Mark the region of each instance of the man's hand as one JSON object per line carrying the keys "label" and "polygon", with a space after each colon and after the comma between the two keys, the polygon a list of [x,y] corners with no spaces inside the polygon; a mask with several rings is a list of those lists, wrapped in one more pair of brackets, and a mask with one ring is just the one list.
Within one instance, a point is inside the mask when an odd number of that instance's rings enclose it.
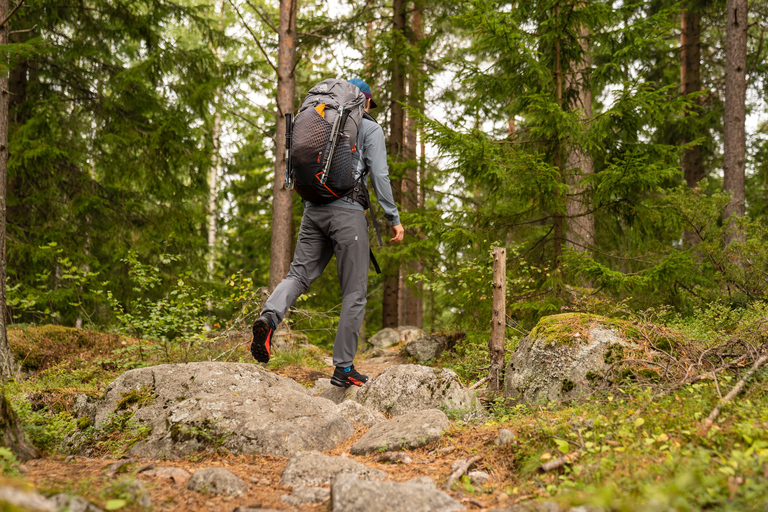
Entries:
{"label": "man's hand", "polygon": [[393,238],[390,239],[390,242],[397,243],[402,241],[404,237],[404,229],[401,224],[399,224],[395,226],[391,226],[392,228],[393,234]]}

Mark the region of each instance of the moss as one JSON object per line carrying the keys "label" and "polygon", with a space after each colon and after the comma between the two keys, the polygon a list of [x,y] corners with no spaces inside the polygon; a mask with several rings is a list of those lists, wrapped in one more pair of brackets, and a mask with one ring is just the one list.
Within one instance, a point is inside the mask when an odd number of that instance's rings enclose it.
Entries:
{"label": "moss", "polygon": [[611,319],[598,315],[582,313],[564,313],[541,318],[530,334],[533,339],[544,338],[547,344],[572,345],[577,341],[589,339],[589,332],[592,327],[599,324],[616,329],[622,336],[629,337],[636,335],[636,330],[632,328],[632,324],[623,320]]}
{"label": "moss", "polygon": [[573,390],[575,386],[574,382],[568,379],[564,379],[562,383],[561,390],[562,393],[565,394]]}
{"label": "moss", "polygon": [[612,364],[621,360],[624,359],[624,346],[617,344],[611,344],[606,350],[604,356],[604,362],[607,364]]}
{"label": "moss", "polygon": [[115,411],[127,410],[135,405],[137,409],[145,406],[152,405],[155,399],[154,390],[149,386],[145,386],[136,390],[132,390],[122,394],[121,398],[116,405]]}
{"label": "moss", "polygon": [[595,386],[599,384],[603,379],[603,376],[597,372],[589,371],[585,376],[585,377],[590,384],[591,386]]}
{"label": "moss", "polygon": [[77,420],[77,428],[80,430],[84,430],[91,426],[91,422],[89,418],[87,417],[83,417]]}

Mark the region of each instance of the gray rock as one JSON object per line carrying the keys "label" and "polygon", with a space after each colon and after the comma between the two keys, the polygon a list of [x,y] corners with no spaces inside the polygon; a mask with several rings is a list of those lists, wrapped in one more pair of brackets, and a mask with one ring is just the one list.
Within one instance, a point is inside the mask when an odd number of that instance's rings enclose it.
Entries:
{"label": "gray rock", "polygon": [[419,485],[431,488],[436,488],[435,482],[430,478],[426,476],[419,476],[421,477],[416,477],[407,481],[406,483],[414,485]]}
{"label": "gray rock", "polygon": [[226,469],[222,468],[205,468],[194,473],[190,479],[187,486],[188,489],[204,493],[209,493],[235,496],[239,495],[247,489],[247,485],[238,477]]}
{"label": "gray rock", "polygon": [[448,418],[441,410],[433,409],[399,416],[387,421],[379,423],[367,431],[350,449],[350,454],[361,455],[377,451],[394,451],[404,449],[412,449],[427,445],[439,439],[443,433],[450,425]]}
{"label": "gray rock", "polygon": [[57,508],[55,504],[38,493],[32,490],[6,485],[0,485],[0,510],[22,510],[25,512],[57,512]]}
{"label": "gray rock", "polygon": [[141,473],[147,476],[160,479],[166,479],[173,480],[174,483],[180,485],[187,485],[188,482],[192,475],[188,472],[180,468],[172,467],[158,467],[149,469]]}
{"label": "gray rock", "polygon": [[168,364],[128,371],[108,386],[105,396],[97,403],[96,424],[102,424],[111,413],[133,413],[133,418],[151,429],[150,435],[130,449],[130,455],[152,458],[167,458],[182,457],[201,450],[222,446],[234,453],[289,456],[298,451],[315,449],[326,450],[334,448],[354,434],[354,427],[337,412],[335,404],[328,400],[309,396],[304,387],[292,380],[278,376],[253,364],[199,362],[186,364]]}
{"label": "gray rock", "polygon": [[399,326],[397,329],[400,337],[400,341],[407,343],[411,342],[420,338],[423,338],[427,336],[427,333],[420,328],[413,326]]}
{"label": "gray rock", "polygon": [[377,348],[372,349],[372,355],[375,356],[373,359],[380,359],[385,358],[390,360],[398,356],[399,352],[396,350],[392,350]]}
{"label": "gray rock", "polygon": [[330,485],[334,476],[341,473],[354,474],[364,479],[377,480],[383,480],[388,476],[385,472],[371,468],[350,458],[329,456],[316,451],[297,453],[287,464],[282,474],[281,484],[285,486],[297,487],[302,486],[315,486]]}
{"label": "gray rock", "polygon": [[558,401],[589,395],[602,379],[611,362],[627,358],[649,359],[648,355],[632,357],[632,353],[638,347],[623,338],[619,330],[611,325],[611,321],[600,316],[583,314],[562,314],[543,318],[531,332],[520,341],[512,355],[505,376],[505,396],[513,402],[535,403],[545,401]]}
{"label": "gray rock", "polygon": [[93,424],[96,411],[96,403],[84,394],[76,394],[73,406],[73,415],[78,418],[87,417]]}
{"label": "gray rock", "polygon": [[363,481],[352,475],[342,474],[335,478],[331,490],[332,512],[370,512],[374,503],[376,512],[448,512],[465,510],[461,503],[456,501],[441,491],[424,485],[392,482],[373,482]]}
{"label": "gray rock", "polygon": [[327,387],[325,382],[322,383],[323,389],[318,396],[328,399],[337,404],[338,404],[345,400],[351,400],[355,398],[360,388],[357,386],[351,386],[346,388],[330,385],[330,379],[317,379],[320,380],[327,381]]}
{"label": "gray rock", "polygon": [[514,434],[510,431],[506,429],[500,430],[495,443],[497,446],[504,447],[509,445],[513,442],[515,438]]}
{"label": "gray rock", "polygon": [[385,349],[391,346],[398,344],[400,340],[400,333],[396,330],[392,328],[385,328],[380,331],[368,339],[368,344],[372,346],[375,349]]}
{"label": "gray rock", "polygon": [[298,506],[306,504],[312,504],[321,503],[328,500],[330,497],[330,490],[328,489],[315,487],[306,487],[302,486],[294,489],[290,495],[281,496],[281,501],[292,506]]}
{"label": "gray rock", "polygon": [[70,494],[60,493],[49,498],[60,512],[103,512],[103,510],[82,497]]}
{"label": "gray rock", "polygon": [[563,505],[554,501],[531,501],[529,502],[525,502],[502,509],[494,509],[490,512],[600,512],[602,509],[595,508],[590,506],[580,506],[563,508]]}
{"label": "gray rock", "polygon": [[481,486],[485,485],[490,480],[490,476],[487,472],[479,470],[475,470],[467,473],[467,475],[472,485]]}
{"label": "gray rock", "polygon": [[421,410],[439,408],[451,411],[456,411],[465,416],[483,416],[482,408],[472,391],[464,387],[454,371],[447,369],[437,369],[419,365],[403,364],[388,367],[379,376],[368,381],[357,394],[356,401],[367,407],[395,416]]}
{"label": "gray rock", "polygon": [[237,507],[231,512],[287,512],[283,510],[272,509],[268,509],[248,507]]}
{"label": "gray rock", "polygon": [[381,413],[368,408],[352,400],[345,400],[337,405],[337,409],[342,416],[355,425],[359,425],[366,428],[369,428],[378,423],[386,421],[385,416]]}
{"label": "gray rock", "polygon": [[425,336],[407,343],[406,348],[407,353],[421,362],[424,362],[436,359],[440,357],[445,349],[445,340],[439,336]]}

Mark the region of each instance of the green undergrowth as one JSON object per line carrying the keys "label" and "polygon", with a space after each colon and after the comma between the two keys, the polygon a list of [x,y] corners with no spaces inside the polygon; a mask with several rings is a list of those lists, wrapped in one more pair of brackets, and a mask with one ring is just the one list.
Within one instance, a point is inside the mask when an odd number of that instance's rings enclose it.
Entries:
{"label": "green undergrowth", "polygon": [[[439,360],[426,363],[435,366],[453,369],[464,383],[473,383],[487,375],[487,367],[489,359],[489,349],[488,345],[490,333],[486,331],[466,331],[466,337],[454,336],[454,343],[443,354]],[[505,346],[507,357],[513,352],[521,337],[519,333],[511,329],[506,329]]]}
{"label": "green undergrowth", "polygon": [[298,345],[287,350],[277,351],[271,357],[267,367],[271,370],[279,370],[291,366],[305,367],[319,369],[323,369],[327,366],[324,361],[324,352],[316,347],[309,345]]}
{"label": "green undergrowth", "polygon": [[[612,511],[631,511],[764,510],[768,500],[768,370],[756,373],[742,393],[725,407],[711,429],[704,428],[703,421],[719,400],[714,383],[705,382],[689,385],[667,395],[660,396],[649,388],[620,389],[580,403],[534,407],[522,405],[512,407],[496,406],[490,425],[513,430],[517,440],[506,453],[512,478],[499,487],[513,497],[552,498],[574,504],[590,504]],[[541,464],[575,452],[579,454],[572,463],[543,474],[538,471]],[[738,375],[721,375],[719,385],[723,393],[737,383]]]}

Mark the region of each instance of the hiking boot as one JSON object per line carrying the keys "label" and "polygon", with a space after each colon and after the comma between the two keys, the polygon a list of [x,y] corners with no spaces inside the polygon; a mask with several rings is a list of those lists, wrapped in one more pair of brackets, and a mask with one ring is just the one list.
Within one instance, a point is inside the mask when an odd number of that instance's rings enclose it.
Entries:
{"label": "hiking boot", "polygon": [[357,372],[353,365],[346,368],[336,367],[333,375],[331,379],[331,384],[335,386],[347,388],[351,385],[362,386],[368,381],[368,377]]}
{"label": "hiking boot", "polygon": [[271,353],[271,339],[275,329],[272,325],[270,321],[260,316],[255,322],[253,326],[253,340],[251,346],[251,353],[258,362],[265,363],[269,361]]}

